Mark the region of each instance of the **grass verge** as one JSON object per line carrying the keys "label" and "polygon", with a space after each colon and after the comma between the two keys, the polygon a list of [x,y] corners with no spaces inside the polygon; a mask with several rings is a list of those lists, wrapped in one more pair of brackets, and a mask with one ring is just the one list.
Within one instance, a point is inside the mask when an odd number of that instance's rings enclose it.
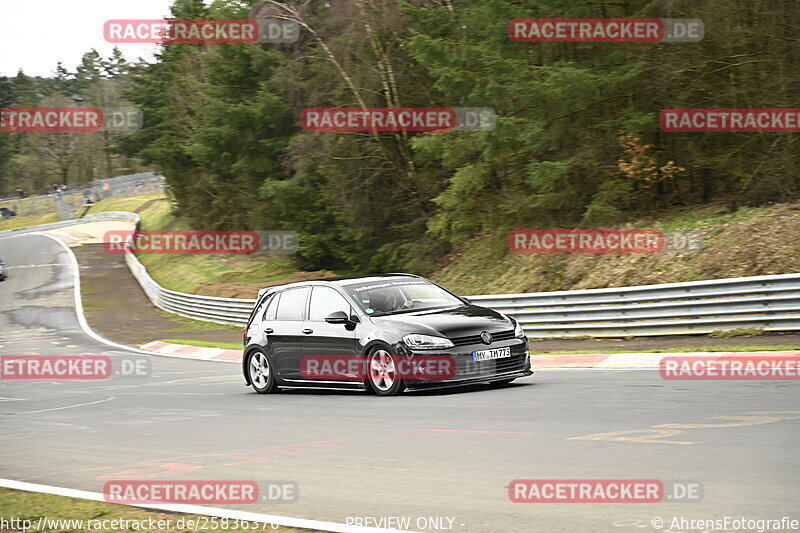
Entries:
{"label": "grass verge", "polygon": [[[134,211],[150,201],[162,199],[166,203],[166,197],[157,195],[143,195],[137,196],[105,199],[97,202],[88,210],[87,214],[92,214],[110,211]],[[57,222],[61,220],[59,216],[54,212],[48,212],[28,215],[18,216],[5,220],[0,221],[0,231],[25,228],[33,226]],[[73,212],[76,217],[81,213],[83,208],[81,208]]]}
{"label": "grass verge", "polygon": [[32,226],[57,222],[61,220],[55,212],[51,213],[44,213],[20,216],[16,216],[9,219],[0,221],[0,231],[25,228]]}
{"label": "grass verge", "polygon": [[[161,520],[166,521],[159,525],[170,525],[163,528],[159,527],[153,531],[175,533],[189,531],[202,531],[200,527],[188,527],[188,520],[194,520],[194,524],[205,523],[211,528],[211,517],[151,510],[128,506],[39,493],[0,488],[0,515],[4,520],[17,519],[21,521],[31,521],[27,531],[50,531],[84,533],[88,531],[138,532],[147,530],[147,527],[138,527],[130,522],[147,525],[151,519],[157,522]],[[233,521],[229,521],[230,528],[216,527],[211,530],[229,532],[252,532],[309,533],[315,530],[289,528],[264,524],[257,528],[233,528]],[[42,523],[41,529],[37,529],[41,516],[51,520],[49,524]],[[22,525],[0,531],[23,531]],[[110,527],[113,520],[119,520],[118,525],[126,525],[130,527]],[[61,520],[60,525],[52,522],[56,520]],[[128,524],[120,523],[127,519]],[[106,527],[101,526],[106,520]]]}
{"label": "grass verge", "polygon": [[779,274],[795,273],[800,255],[800,240],[785,238],[800,232],[800,202],[759,207],[748,207],[732,212],[724,205],[712,205],[652,213],[613,227],[668,230],[702,230],[704,243],[699,251],[686,253],[516,253],[508,250],[506,230],[478,235],[462,243],[447,257],[443,259],[439,268],[428,277],[454,291],[464,295],[514,293],[618,287]]}
{"label": "grass verge", "polygon": [[198,331],[205,331],[211,328],[223,330],[226,329],[232,331],[241,332],[242,327],[228,324],[216,323],[192,319],[171,313],[166,312],[158,309],[158,311],[164,319],[168,320],[176,325],[176,327],[167,329],[164,331],[173,332]]}
{"label": "grass verge", "polygon": [[[289,255],[273,254],[241,255],[237,254],[222,255],[154,254],[138,254],[137,258],[146,268],[153,279],[166,288],[177,291],[229,297],[255,298],[260,287],[294,281],[311,277],[329,276],[334,274],[326,271],[315,273],[297,272]],[[139,212],[142,219],[141,230],[172,230],[195,229],[184,219],[175,215],[169,202],[152,202]]]}
{"label": "grass verge", "polygon": [[161,342],[194,346],[202,347],[219,348],[229,350],[242,350],[242,343],[219,342],[211,341],[204,341],[192,339],[160,339],[155,342]]}
{"label": "grass verge", "polygon": [[111,211],[124,211],[135,212],[150,202],[155,203],[169,204],[169,200],[166,196],[160,195],[139,195],[141,196],[120,197],[110,198],[101,200],[93,204],[87,212],[87,215]]}

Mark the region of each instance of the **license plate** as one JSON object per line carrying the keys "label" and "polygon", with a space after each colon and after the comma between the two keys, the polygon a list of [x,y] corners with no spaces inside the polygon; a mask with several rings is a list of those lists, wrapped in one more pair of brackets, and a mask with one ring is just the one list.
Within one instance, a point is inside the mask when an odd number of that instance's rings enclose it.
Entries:
{"label": "license plate", "polygon": [[498,348],[486,350],[472,352],[473,361],[476,362],[488,360],[506,358],[511,357],[511,352],[510,347],[505,347],[503,348]]}

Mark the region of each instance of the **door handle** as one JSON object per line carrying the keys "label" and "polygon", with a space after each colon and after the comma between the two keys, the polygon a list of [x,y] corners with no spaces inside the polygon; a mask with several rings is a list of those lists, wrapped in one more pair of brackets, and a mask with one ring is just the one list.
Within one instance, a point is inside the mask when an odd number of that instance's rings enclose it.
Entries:
{"label": "door handle", "polygon": [[308,328],[304,328],[303,330],[302,328],[302,333],[307,334],[312,334],[313,332],[313,330]]}
{"label": "door handle", "polygon": [[274,332],[273,328],[267,328],[263,331],[267,334],[270,334]]}

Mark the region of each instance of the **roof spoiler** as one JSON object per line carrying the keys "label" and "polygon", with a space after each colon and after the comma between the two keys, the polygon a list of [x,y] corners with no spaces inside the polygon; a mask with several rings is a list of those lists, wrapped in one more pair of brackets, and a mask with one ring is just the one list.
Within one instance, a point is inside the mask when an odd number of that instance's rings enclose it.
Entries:
{"label": "roof spoiler", "polygon": [[274,285],[265,287],[259,289],[258,294],[258,298],[256,299],[260,299],[266,292],[274,290],[278,288],[286,286],[291,284],[276,284],[278,285]]}

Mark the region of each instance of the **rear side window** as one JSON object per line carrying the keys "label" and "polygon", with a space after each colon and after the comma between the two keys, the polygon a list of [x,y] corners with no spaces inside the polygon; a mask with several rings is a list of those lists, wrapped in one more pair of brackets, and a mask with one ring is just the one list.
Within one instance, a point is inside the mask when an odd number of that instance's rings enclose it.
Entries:
{"label": "rear side window", "polygon": [[257,309],[254,309],[248,321],[248,325],[253,321],[254,317],[262,316],[265,309],[271,298],[271,296],[266,296],[261,302]]}
{"label": "rear side window", "polygon": [[270,297],[266,303],[262,317],[262,320],[276,320],[276,311],[278,303],[280,299],[280,293]]}
{"label": "rear side window", "polygon": [[305,288],[291,289],[281,293],[280,301],[277,308],[276,320],[288,321],[293,320],[304,320],[307,297],[309,292],[309,288]]}

